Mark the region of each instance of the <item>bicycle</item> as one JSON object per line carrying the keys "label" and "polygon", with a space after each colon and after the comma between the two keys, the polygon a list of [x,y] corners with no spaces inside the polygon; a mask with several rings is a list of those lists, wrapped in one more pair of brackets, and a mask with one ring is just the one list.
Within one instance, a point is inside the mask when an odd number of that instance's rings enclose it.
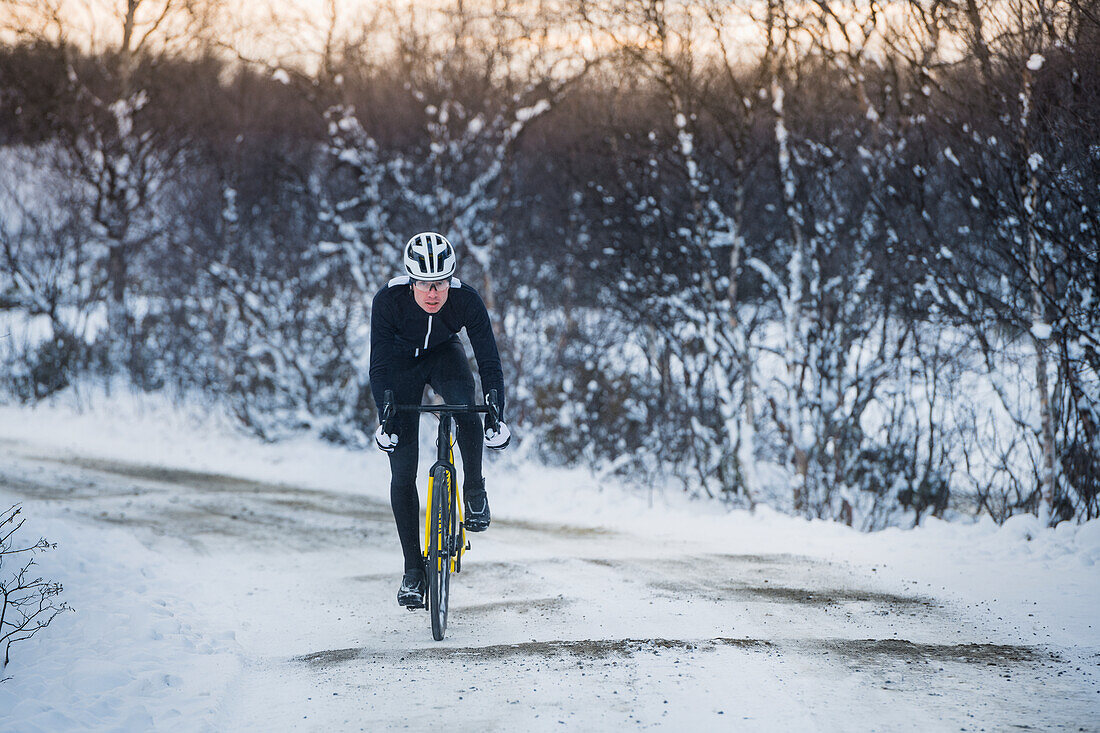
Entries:
{"label": "bicycle", "polygon": [[457,486],[453,447],[455,440],[452,428],[453,415],[463,413],[485,413],[488,419],[487,427],[499,430],[500,413],[496,390],[490,390],[485,405],[395,405],[392,391],[385,391],[382,420],[388,420],[400,412],[435,413],[439,420],[437,439],[437,459],[429,472],[425,522],[425,550],[423,555],[428,585],[424,606],[408,606],[409,610],[427,609],[431,619],[433,638],[438,641],[444,638],[447,622],[450,575],[461,571],[461,557],[469,547],[462,518],[462,504]]}

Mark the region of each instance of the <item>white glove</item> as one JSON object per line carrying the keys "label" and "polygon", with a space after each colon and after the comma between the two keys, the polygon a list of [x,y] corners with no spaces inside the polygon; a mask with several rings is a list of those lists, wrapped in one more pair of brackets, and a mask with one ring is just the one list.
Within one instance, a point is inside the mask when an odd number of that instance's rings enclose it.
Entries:
{"label": "white glove", "polygon": [[499,451],[504,449],[509,445],[511,434],[509,428],[503,421],[498,423],[499,430],[494,430],[491,428],[486,428],[485,433],[485,443],[488,448]]}
{"label": "white glove", "polygon": [[398,435],[391,433],[386,433],[383,425],[379,425],[375,433],[375,437],[376,443],[379,449],[387,453],[392,453],[398,444]]}

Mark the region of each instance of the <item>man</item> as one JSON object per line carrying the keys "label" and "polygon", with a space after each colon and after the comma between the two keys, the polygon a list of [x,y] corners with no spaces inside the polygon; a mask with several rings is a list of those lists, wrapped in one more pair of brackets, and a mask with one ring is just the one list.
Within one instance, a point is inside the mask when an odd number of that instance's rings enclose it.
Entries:
{"label": "man", "polygon": [[[375,403],[381,413],[386,390],[392,390],[397,404],[420,404],[427,384],[448,404],[475,404],[473,376],[457,332],[465,328],[474,350],[484,394],[497,389],[499,407],[503,413],[505,393],[500,358],[486,308],[478,293],[455,277],[456,257],[451,243],[440,234],[425,231],[412,237],[405,245],[403,257],[406,276],[394,278],[373,298],[369,376]],[[397,596],[400,606],[423,607],[426,582],[419,536],[419,501],[415,482],[418,459],[419,414],[401,413],[378,427],[374,437],[379,448],[390,455],[391,481],[391,502],[404,557],[404,576]],[[456,414],[457,439],[463,466],[464,525],[469,532],[484,531],[491,523],[482,469],[482,422],[477,414]],[[501,418],[498,430],[485,429],[484,442],[490,449],[503,450],[510,442],[510,431]]]}

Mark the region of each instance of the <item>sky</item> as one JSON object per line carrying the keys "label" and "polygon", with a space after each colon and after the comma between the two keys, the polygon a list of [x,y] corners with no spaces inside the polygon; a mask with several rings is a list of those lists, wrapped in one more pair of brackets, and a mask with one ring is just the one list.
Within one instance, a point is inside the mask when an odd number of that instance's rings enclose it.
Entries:
{"label": "sky", "polygon": [[[544,0],[456,0],[447,3],[436,0],[259,0],[245,4],[220,0],[140,0],[134,15],[131,49],[145,41],[146,47],[194,48],[199,37],[212,38],[230,53],[271,64],[313,67],[330,36],[369,37],[372,43],[385,43],[399,28],[410,27],[422,33],[438,26],[440,38],[451,35],[457,24],[449,20],[448,9],[460,4],[467,13],[480,16],[489,24],[499,27],[503,17],[519,18],[525,6],[551,10],[557,3]],[[60,34],[70,41],[97,52],[122,46],[128,0],[0,0],[0,37],[12,38],[16,30],[55,41]],[[578,47],[585,51],[613,43],[606,34],[596,34],[572,24],[543,42],[555,47]],[[744,49],[757,34],[746,15],[738,11],[729,17],[726,30],[735,38],[732,47]],[[640,27],[637,18],[594,18],[619,25],[615,37],[625,40]],[[701,13],[696,20],[697,36],[712,36]],[[526,33],[514,22],[507,29],[512,36],[534,38],[536,33]],[[685,4],[700,14],[704,3]],[[480,26],[473,34],[485,36]]]}
{"label": "sky", "polygon": [[[553,12],[555,8],[574,6],[567,0],[263,0],[241,3],[224,0],[138,0],[129,47],[135,51],[143,42],[148,50],[168,49],[183,53],[209,47],[202,42],[209,41],[227,55],[273,67],[287,67],[312,72],[319,66],[327,45],[337,50],[343,40],[364,41],[364,47],[385,52],[399,35],[410,30],[447,43],[459,27],[450,12],[455,6],[480,19],[469,26],[466,37],[481,40],[503,33],[524,52],[532,50],[540,54],[580,51],[587,58],[623,43],[655,49],[653,26],[641,13],[642,3],[623,2],[616,7],[629,9],[611,14],[590,13],[594,24],[582,25],[574,20],[560,25],[546,36],[532,29],[524,8]],[[31,36],[56,40],[61,34],[70,42],[101,52],[122,46],[128,0],[0,0],[0,40]],[[765,15],[761,1],[684,0],[663,5],[669,18],[668,49],[673,53],[686,42],[703,54],[720,53],[714,26],[716,16],[729,60],[736,64],[758,57],[765,37],[757,20]],[[825,30],[812,20],[795,43],[806,47],[811,41],[871,57],[881,45],[882,32],[901,33],[907,43],[920,43],[906,20],[906,4],[892,0],[881,0],[873,23],[868,23],[870,3],[829,3],[833,18]],[[786,6],[796,19],[803,9],[819,17],[818,5],[793,3]],[[840,22],[846,25],[851,45],[840,31]]]}
{"label": "sky", "polygon": [[[377,14],[393,3],[367,0],[257,0],[246,4],[222,0],[139,0],[133,16],[131,49],[145,41],[148,47],[186,48],[204,35],[227,45],[244,44],[246,48],[269,58],[311,46],[319,46],[335,19],[336,24],[345,28],[359,26],[361,18]],[[0,0],[0,25],[6,38],[31,35],[56,41],[60,35],[69,41],[97,51],[120,48],[124,38],[129,0]]]}

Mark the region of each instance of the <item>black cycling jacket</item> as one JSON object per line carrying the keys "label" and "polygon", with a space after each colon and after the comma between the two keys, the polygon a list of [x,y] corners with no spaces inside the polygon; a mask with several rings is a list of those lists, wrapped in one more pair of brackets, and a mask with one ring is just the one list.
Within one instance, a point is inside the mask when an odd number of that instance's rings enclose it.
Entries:
{"label": "black cycling jacket", "polygon": [[447,300],[437,314],[427,314],[414,300],[408,275],[392,279],[374,298],[371,317],[371,347],[369,371],[370,384],[375,403],[380,409],[384,401],[384,392],[393,388],[392,369],[400,367],[402,362],[416,360],[442,343],[456,339],[457,332],[465,328],[473,348],[484,392],[497,389],[501,409],[506,401],[500,357],[485,305],[477,291],[461,282],[458,278],[452,278]]}

